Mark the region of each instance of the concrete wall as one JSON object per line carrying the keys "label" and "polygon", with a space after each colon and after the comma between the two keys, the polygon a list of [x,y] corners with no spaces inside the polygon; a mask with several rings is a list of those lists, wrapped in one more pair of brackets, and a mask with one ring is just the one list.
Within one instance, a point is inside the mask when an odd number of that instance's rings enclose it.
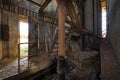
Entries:
{"label": "concrete wall", "polygon": [[0,10],[0,26],[1,24],[0,29],[0,61],[2,58],[9,57],[14,57],[18,55],[18,31],[19,33],[18,28],[18,16],[16,14],[10,13],[6,11],[2,10],[1,12]]}
{"label": "concrete wall", "polygon": [[45,42],[45,29],[44,28],[46,23],[40,21],[39,24],[39,43],[41,43]]}
{"label": "concrete wall", "polygon": [[6,11],[2,10],[2,15],[1,19],[2,21],[1,20],[2,27],[2,31],[1,29],[2,35],[2,57],[5,58],[3,57],[8,57],[9,55],[9,34],[8,36],[9,32],[9,24],[8,26],[9,13]]}
{"label": "concrete wall", "polygon": [[84,22],[83,20],[84,24],[84,27],[90,31],[95,33],[97,35],[101,37],[102,32],[101,23],[101,5],[99,1],[101,0],[87,0],[85,1],[84,10]]}
{"label": "concrete wall", "polygon": [[84,17],[85,15],[84,20],[84,27],[89,30],[92,31],[93,31],[93,7],[92,0],[86,0],[84,7]]}
{"label": "concrete wall", "polygon": [[93,5],[94,9],[93,7],[94,12],[93,16],[94,14],[94,23],[93,24],[94,28],[94,32],[97,36],[102,37],[102,17],[101,4],[100,0],[93,0],[94,7]]}
{"label": "concrete wall", "polygon": [[16,57],[18,54],[18,43],[19,39],[18,34],[19,36],[19,32],[18,29],[19,31],[18,27],[19,29],[18,24],[18,15],[11,13],[9,15],[9,24],[8,22],[9,26],[9,55],[12,57]]}
{"label": "concrete wall", "polygon": [[29,44],[29,53],[30,55],[35,54],[37,53],[38,47],[38,43],[37,45],[38,39],[38,26],[36,22],[31,18],[28,19],[29,25],[29,43],[35,43],[33,44]]}
{"label": "concrete wall", "polygon": [[45,44],[41,44],[41,43],[48,42],[49,44],[47,45],[51,46],[51,39],[53,39],[52,36],[51,31],[51,27],[52,25],[48,23],[43,22],[39,22],[39,35],[38,33],[39,37],[39,47],[40,51],[44,52],[45,51],[45,47],[46,45]]}
{"label": "concrete wall", "polygon": [[119,11],[120,4],[120,0],[108,0],[110,1],[109,4],[109,15],[110,21],[109,19],[110,29],[110,38],[111,44],[114,50],[118,60],[118,61],[120,65],[120,9]]}

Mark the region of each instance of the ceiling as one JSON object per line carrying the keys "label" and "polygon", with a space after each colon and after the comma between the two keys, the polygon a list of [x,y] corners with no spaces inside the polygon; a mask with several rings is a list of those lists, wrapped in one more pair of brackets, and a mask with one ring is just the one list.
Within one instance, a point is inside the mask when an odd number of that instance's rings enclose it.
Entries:
{"label": "ceiling", "polygon": [[52,15],[50,16],[55,15],[57,7],[57,5],[56,0],[18,0],[19,7],[20,6],[24,8],[26,8],[37,13],[46,12],[46,13]]}
{"label": "ceiling", "polygon": [[[18,0],[19,7],[20,6],[26,8],[37,13],[44,12],[45,12],[55,15],[52,13],[55,13],[57,8],[57,5],[56,0]],[[106,9],[106,0],[101,0],[101,5],[103,9]],[[72,0],[75,1],[77,0]]]}

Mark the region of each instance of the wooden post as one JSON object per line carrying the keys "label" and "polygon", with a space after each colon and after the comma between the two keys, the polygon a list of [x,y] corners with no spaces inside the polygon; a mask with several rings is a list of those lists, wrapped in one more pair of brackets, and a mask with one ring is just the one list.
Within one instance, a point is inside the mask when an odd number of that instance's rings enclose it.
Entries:
{"label": "wooden post", "polygon": [[57,0],[58,6],[58,61],[57,68],[57,72],[59,75],[58,79],[61,80],[65,80],[65,60],[66,62],[65,57],[65,17],[66,19],[65,13],[66,9],[65,0]]}
{"label": "wooden post", "polygon": [[66,19],[65,13],[66,9],[65,4],[65,0],[57,0],[58,6],[58,56],[65,56],[65,17]]}

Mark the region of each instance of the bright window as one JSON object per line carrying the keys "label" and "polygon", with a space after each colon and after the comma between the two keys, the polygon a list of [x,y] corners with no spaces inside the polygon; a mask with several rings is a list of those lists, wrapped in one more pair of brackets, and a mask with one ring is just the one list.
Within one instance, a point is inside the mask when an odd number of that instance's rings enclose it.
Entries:
{"label": "bright window", "polygon": [[21,25],[19,26],[20,32],[20,43],[26,43],[24,44],[20,44],[20,53],[21,57],[29,55],[28,54],[28,23],[24,22],[20,22],[19,24]]}

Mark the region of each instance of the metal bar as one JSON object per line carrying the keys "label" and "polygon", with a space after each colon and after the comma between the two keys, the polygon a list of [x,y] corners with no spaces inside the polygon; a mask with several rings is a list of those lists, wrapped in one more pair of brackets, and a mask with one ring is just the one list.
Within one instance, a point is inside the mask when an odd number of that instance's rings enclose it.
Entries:
{"label": "metal bar", "polygon": [[[30,61],[30,58],[29,58],[29,53],[28,53],[27,59],[28,58],[28,69],[30,69],[30,62],[29,62]],[[28,51],[29,52],[29,51]]]}
{"label": "metal bar", "polygon": [[21,76],[20,71],[20,44],[18,44],[18,72],[19,80],[20,80]]}

